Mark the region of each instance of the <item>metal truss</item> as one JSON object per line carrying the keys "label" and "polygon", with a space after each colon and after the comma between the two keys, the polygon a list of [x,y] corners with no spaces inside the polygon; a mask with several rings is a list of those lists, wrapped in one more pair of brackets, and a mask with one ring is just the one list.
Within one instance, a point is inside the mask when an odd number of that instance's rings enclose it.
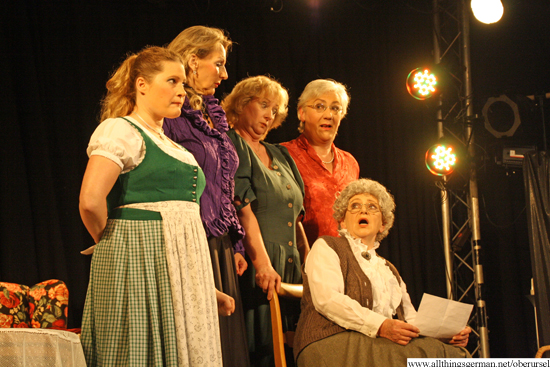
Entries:
{"label": "metal truss", "polygon": [[480,242],[479,217],[476,160],[473,131],[473,125],[476,119],[473,112],[470,61],[469,26],[469,1],[463,0],[433,0],[434,18],[433,38],[436,69],[443,76],[436,114],[439,138],[452,140],[460,144],[468,157],[461,163],[468,165],[462,172],[457,172],[436,182],[441,191],[443,243],[445,252],[447,295],[449,299],[475,304],[469,324],[473,331],[470,337],[469,349],[472,355],[484,358],[490,358],[489,350],[486,307],[482,296],[483,270],[480,258],[481,247]]}

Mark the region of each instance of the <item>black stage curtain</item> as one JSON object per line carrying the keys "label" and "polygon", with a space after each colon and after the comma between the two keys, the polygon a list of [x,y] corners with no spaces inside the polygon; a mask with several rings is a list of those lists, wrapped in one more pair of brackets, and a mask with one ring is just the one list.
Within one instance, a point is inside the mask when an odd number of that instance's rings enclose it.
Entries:
{"label": "black stage curtain", "polygon": [[538,329],[538,339],[541,346],[550,344],[550,300],[549,296],[550,282],[550,240],[549,236],[550,230],[550,160],[547,152],[533,152],[526,156],[523,167],[526,191],[527,213],[532,270],[534,284],[536,312]]}
{"label": "black stage curtain", "polygon": [[[413,100],[406,91],[405,80],[410,70],[432,62],[432,1],[320,0],[134,0],[106,0],[88,1],[62,0],[0,1],[0,54],[2,118],[0,180],[0,280],[31,285],[50,278],[64,279],[70,290],[69,327],[79,327],[87,288],[90,259],[78,253],[93,243],[79,218],[78,199],[81,181],[87,163],[86,146],[95,127],[106,80],[127,52],[135,52],[147,45],[165,45],[188,26],[200,24],[226,29],[236,43],[228,56],[229,79],[223,82],[217,92],[218,99],[232,89],[236,82],[248,76],[271,73],[290,91],[289,116],[283,126],[267,135],[272,144],[297,138],[296,102],[305,85],[315,78],[332,78],[347,85],[352,96],[348,115],[342,122],[335,144],[356,156],[361,168],[361,176],[375,179],[390,188],[397,201],[396,222],[388,238],[383,241],[379,252],[395,264],[406,282],[414,304],[418,306],[424,292],[445,297],[444,259],[440,231],[440,196],[433,177],[424,167],[424,153],[436,140],[435,114],[430,104]],[[516,276],[530,271],[529,264],[503,266],[511,262],[511,251],[502,251],[503,246],[510,249],[526,238],[523,227],[502,231],[482,222],[482,236],[488,239],[486,285],[492,355],[496,357],[530,357],[532,346],[530,311],[523,306],[522,300],[529,291],[529,277]],[[516,193],[514,184],[504,185],[489,173],[478,185],[488,193],[487,202],[491,211],[501,213],[500,206],[504,205],[514,217],[523,204],[510,204],[508,192]],[[491,44],[482,51],[487,58]],[[502,68],[508,57],[497,63]],[[523,322],[510,324],[520,316]]]}

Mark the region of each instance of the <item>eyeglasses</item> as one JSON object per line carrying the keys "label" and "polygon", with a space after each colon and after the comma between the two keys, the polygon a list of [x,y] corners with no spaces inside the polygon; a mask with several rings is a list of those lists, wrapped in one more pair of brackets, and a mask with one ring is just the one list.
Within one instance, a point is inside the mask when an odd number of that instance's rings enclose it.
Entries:
{"label": "eyeglasses", "polygon": [[335,105],[328,107],[321,103],[318,103],[314,105],[305,105],[308,107],[315,109],[318,113],[322,113],[326,111],[327,108],[329,108],[331,113],[335,115],[341,114],[343,110],[341,106]]}
{"label": "eyeglasses", "polygon": [[375,214],[379,212],[380,212],[380,208],[375,204],[371,203],[364,204],[357,202],[355,202],[350,205],[347,210],[352,214],[356,214],[360,212],[362,210],[363,206],[366,206],[366,212],[370,214]]}

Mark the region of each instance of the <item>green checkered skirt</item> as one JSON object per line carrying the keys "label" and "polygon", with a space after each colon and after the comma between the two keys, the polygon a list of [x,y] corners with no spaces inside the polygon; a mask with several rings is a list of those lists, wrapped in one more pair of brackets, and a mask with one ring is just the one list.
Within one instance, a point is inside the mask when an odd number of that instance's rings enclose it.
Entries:
{"label": "green checkered skirt", "polygon": [[[220,366],[221,355],[214,284],[206,240],[197,204],[191,210],[173,215],[167,220],[143,220],[109,219],[103,237],[95,249],[92,260],[90,279],[82,323],[82,341],[88,366]],[[169,236],[170,247],[166,245],[165,235]],[[174,295],[174,279],[179,286]]]}

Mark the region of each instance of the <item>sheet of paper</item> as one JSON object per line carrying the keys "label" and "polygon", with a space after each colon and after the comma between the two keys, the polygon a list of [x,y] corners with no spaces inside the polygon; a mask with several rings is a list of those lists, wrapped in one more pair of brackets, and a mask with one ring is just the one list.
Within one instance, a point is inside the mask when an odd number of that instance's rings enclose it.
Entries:
{"label": "sheet of paper", "polygon": [[466,327],[470,315],[473,308],[473,305],[458,302],[424,293],[419,307],[414,325],[418,327],[421,335],[437,338],[450,338],[458,333]]}

